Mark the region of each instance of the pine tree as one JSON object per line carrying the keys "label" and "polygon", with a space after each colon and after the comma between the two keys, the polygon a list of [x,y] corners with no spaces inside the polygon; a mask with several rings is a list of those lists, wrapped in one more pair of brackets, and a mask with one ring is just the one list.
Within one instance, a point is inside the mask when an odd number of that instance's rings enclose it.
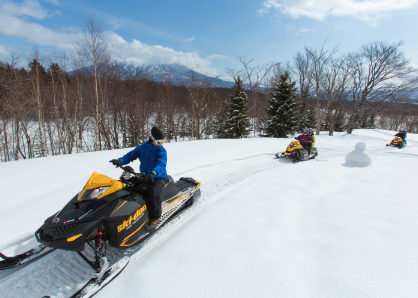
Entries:
{"label": "pine tree", "polygon": [[161,111],[162,110],[158,110],[156,114],[155,123],[155,124],[163,133],[165,137],[167,134],[167,123],[166,119]]}
{"label": "pine tree", "polygon": [[285,74],[280,76],[280,80],[275,86],[272,93],[270,95],[269,106],[267,109],[267,116],[262,118],[262,123],[260,128],[263,133],[262,136],[285,138],[290,133],[294,132],[299,124],[299,120],[297,116],[298,106],[295,102],[296,94],[295,82],[292,83],[287,72]]}
{"label": "pine tree", "polygon": [[216,138],[225,138],[225,124],[227,116],[227,110],[226,108],[229,102],[229,98],[224,98],[222,103],[217,113],[214,118],[213,125],[213,130]]}
{"label": "pine tree", "polygon": [[345,118],[344,113],[340,112],[337,114],[336,123],[334,125],[334,131],[341,132],[345,130],[346,128]]}
{"label": "pine tree", "polygon": [[220,125],[221,130],[219,132],[218,136],[221,138],[239,138],[246,137],[249,133],[251,125],[249,116],[248,99],[247,94],[244,92],[243,83],[239,76],[235,81],[235,85],[233,89],[233,92],[230,97],[230,101],[227,107],[226,113],[226,117],[225,122]]}

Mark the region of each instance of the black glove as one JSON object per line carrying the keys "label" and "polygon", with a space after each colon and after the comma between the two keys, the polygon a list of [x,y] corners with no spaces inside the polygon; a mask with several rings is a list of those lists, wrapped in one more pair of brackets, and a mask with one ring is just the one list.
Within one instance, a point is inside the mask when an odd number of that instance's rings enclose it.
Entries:
{"label": "black glove", "polygon": [[120,167],[121,165],[121,161],[117,159],[112,159],[114,160],[112,160],[108,161],[117,167]]}
{"label": "black glove", "polygon": [[147,183],[153,183],[154,181],[154,175],[151,173],[147,174],[144,178],[144,181]]}

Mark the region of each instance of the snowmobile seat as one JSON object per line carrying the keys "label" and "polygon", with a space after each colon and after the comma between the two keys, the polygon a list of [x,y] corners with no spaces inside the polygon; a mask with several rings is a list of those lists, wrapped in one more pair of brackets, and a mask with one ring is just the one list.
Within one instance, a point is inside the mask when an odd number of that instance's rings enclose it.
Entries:
{"label": "snowmobile seat", "polygon": [[180,191],[176,185],[175,186],[174,181],[172,177],[168,175],[167,178],[168,182],[163,189],[160,194],[161,201],[163,202],[173,197],[179,193]]}

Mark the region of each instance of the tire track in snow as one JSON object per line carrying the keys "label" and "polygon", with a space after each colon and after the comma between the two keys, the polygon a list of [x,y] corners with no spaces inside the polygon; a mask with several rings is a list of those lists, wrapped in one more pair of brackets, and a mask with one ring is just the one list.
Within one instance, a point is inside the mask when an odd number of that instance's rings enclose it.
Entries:
{"label": "tire track in snow", "polygon": [[[262,154],[253,157],[243,158],[207,166],[196,168],[178,175],[193,177],[202,183],[201,187],[202,197],[193,205],[162,228],[148,240],[136,247],[123,251],[108,247],[108,259],[112,263],[124,255],[131,256],[130,266],[149,252],[192,218],[197,215],[210,204],[241,183],[262,172],[286,165],[293,164],[288,160],[276,160],[273,155]],[[11,269],[2,273],[0,283],[0,297],[41,297],[45,295],[54,295],[60,298],[68,297],[84,284],[95,273],[76,253],[57,250],[46,256],[22,268]]]}

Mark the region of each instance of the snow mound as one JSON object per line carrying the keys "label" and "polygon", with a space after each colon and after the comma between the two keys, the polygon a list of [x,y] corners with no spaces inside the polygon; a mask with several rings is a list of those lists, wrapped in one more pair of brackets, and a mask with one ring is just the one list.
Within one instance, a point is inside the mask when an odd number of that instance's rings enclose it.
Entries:
{"label": "snow mound", "polygon": [[354,167],[366,167],[371,165],[372,164],[372,160],[370,155],[366,152],[366,144],[363,142],[357,142],[354,151],[351,152],[346,155],[345,160],[346,161],[345,166]]}

